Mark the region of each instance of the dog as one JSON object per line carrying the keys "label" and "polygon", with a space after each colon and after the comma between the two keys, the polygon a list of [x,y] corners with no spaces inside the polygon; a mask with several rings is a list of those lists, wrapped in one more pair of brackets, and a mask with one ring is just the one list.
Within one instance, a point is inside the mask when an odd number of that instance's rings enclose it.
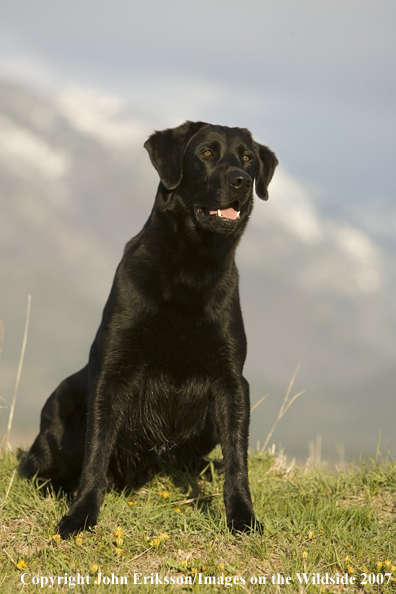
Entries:
{"label": "dog", "polygon": [[192,461],[207,456],[217,444],[221,444],[224,470],[224,499],[228,526],[232,532],[263,528],[254,515],[248,480],[248,439],[250,415],[249,385],[242,375],[247,345],[240,304],[235,252],[253,209],[253,183],[259,199],[268,200],[268,186],[279,161],[270,149],[254,141],[248,130],[188,121],[178,127],[153,133],[144,145],[160,179],[153,209],[141,232],[128,242],[118,268],[86,366],[63,381],[48,399],[41,413],[40,431],[26,457],[23,473],[30,478],[50,482],[55,491],[77,492],[72,508],[60,521],[59,534],[65,538],[96,525],[109,482],[117,489],[137,490],[156,473],[184,467]]}

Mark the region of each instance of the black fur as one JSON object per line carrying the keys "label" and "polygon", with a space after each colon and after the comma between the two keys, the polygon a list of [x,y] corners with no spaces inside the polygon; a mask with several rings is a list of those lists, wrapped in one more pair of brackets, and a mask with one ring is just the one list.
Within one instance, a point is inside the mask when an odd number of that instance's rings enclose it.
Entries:
{"label": "black fur", "polygon": [[[88,365],[63,381],[46,402],[41,415],[40,432],[28,453],[24,468],[27,476],[50,481],[56,490],[78,491],[69,514],[61,519],[59,531],[63,538],[96,525],[109,478],[117,488],[137,489],[159,471],[186,465],[193,459],[207,455],[217,443],[221,444],[224,462],[224,498],[229,529],[241,531],[256,526],[248,484],[247,457],[250,408],[248,384],[242,374],[246,353],[246,340],[240,306],[235,251],[249,218],[253,204],[253,179],[260,199],[268,199],[267,188],[277,164],[276,156],[266,147],[255,143],[247,129],[214,126],[201,122],[187,122],[177,128],[154,133],[144,144],[161,179],[152,213],[142,231],[127,244],[103,313],[102,321],[90,351]],[[213,214],[219,209],[223,211],[222,218]]]}

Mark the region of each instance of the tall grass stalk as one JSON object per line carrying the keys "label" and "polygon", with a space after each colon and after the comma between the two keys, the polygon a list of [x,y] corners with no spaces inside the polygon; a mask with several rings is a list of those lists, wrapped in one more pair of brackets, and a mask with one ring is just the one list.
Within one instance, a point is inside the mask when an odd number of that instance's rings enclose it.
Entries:
{"label": "tall grass stalk", "polygon": [[0,359],[1,357],[2,350],[4,338],[4,323],[1,319],[0,321]]}
{"label": "tall grass stalk", "polygon": [[290,394],[296,378],[300,366],[299,362],[291,379],[284,399],[279,412],[278,416],[263,445],[260,451],[261,454],[263,454],[279,422],[294,401],[301,395],[306,392],[304,390],[295,394],[289,401]]}
{"label": "tall grass stalk", "polygon": [[26,348],[28,332],[30,316],[31,302],[31,295],[28,295],[27,308],[24,334],[20,358],[17,374],[13,398],[10,408],[7,430],[5,437],[5,441],[7,449],[11,450],[10,437],[16,401],[20,380],[24,358]]}
{"label": "tall grass stalk", "polygon": [[253,412],[268,396],[268,394],[266,394],[255,403],[251,408],[250,412]]}

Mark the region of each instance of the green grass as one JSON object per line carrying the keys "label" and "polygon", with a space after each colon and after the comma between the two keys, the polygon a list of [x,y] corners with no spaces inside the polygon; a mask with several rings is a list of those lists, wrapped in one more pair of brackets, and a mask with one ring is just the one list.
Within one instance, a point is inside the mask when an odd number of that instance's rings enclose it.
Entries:
{"label": "green grass", "polygon": [[[0,459],[0,593],[31,592],[149,592],[223,592],[227,590],[242,592],[396,592],[396,540],[396,464],[391,461],[368,461],[341,473],[290,466],[284,457],[253,454],[250,459],[250,481],[256,514],[265,524],[265,534],[232,536],[226,529],[221,476],[208,483],[182,474],[173,478],[159,476],[140,491],[129,496],[112,492],[107,495],[96,530],[72,541],[59,541],[55,536],[57,523],[70,504],[65,497],[43,496],[35,486],[18,475],[16,455],[7,452]],[[297,574],[305,573],[310,578],[319,571],[321,578],[341,576],[356,577],[354,585],[300,585]],[[78,575],[85,577],[90,573],[90,583],[73,588],[68,584],[50,586],[50,577],[63,580]],[[127,578],[127,584],[92,584],[98,572],[104,577]],[[157,575],[158,581],[195,580],[195,585],[152,584]],[[272,584],[271,577],[278,574],[293,581],[290,585]],[[370,581],[385,581],[380,585],[359,585],[364,573],[371,574]],[[26,581],[43,578],[49,584],[21,586],[22,574]],[[250,578],[266,578],[266,586],[251,583]],[[205,577],[217,582],[204,585]],[[224,585],[235,577],[235,583]],[[134,576],[142,584],[134,584]]]}

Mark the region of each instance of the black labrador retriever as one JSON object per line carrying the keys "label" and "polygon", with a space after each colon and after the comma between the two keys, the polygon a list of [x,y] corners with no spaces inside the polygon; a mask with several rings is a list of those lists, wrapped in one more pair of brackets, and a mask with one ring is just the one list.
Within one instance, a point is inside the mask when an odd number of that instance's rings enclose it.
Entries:
{"label": "black labrador retriever", "polygon": [[242,375],[246,352],[246,340],[240,305],[235,251],[253,208],[253,180],[258,197],[268,199],[267,188],[278,162],[273,152],[253,140],[248,130],[188,121],[176,128],[153,133],[144,145],[161,179],[151,215],[140,233],[127,244],[103,313],[102,321],[90,351],[88,364],[81,370],[64,380],[49,398],[42,411],[40,431],[25,460],[24,471],[28,477],[51,481],[55,490],[77,491],[75,502],[58,527],[63,538],[96,525],[109,481],[117,488],[137,489],[159,471],[186,466],[192,459],[205,457],[219,442],[222,448],[224,471],[224,498],[228,525],[231,530],[242,531],[260,526],[254,515],[248,481],[247,458],[250,408],[248,383]]}

